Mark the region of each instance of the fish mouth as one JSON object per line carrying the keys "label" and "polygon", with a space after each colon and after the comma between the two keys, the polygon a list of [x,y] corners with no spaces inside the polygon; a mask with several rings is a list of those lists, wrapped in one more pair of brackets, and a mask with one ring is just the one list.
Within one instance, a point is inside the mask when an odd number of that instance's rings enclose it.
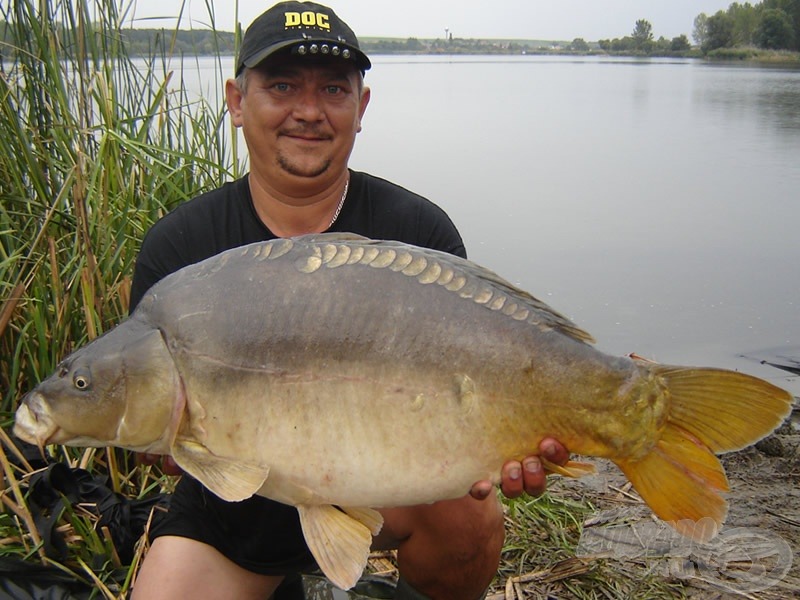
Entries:
{"label": "fish mouth", "polygon": [[28,394],[23,400],[16,412],[13,430],[14,435],[26,442],[37,445],[41,450],[49,443],[56,443],[60,427],[51,419],[43,398],[38,394]]}

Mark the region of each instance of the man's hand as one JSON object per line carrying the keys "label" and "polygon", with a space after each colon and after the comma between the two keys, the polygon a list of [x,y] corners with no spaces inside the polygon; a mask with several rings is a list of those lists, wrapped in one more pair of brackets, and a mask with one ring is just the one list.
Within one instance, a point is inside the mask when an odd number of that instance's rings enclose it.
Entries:
{"label": "man's hand", "polygon": [[181,475],[183,472],[171,456],[167,455],[164,456],[156,454],[140,453],[136,455],[138,460],[141,464],[148,465],[152,465],[158,463],[163,457],[163,461],[161,467],[163,473],[167,475]]}
{"label": "man's hand", "polygon": [[[501,490],[506,497],[513,498],[520,496],[524,492],[532,496],[542,495],[546,488],[546,472],[538,456],[533,455],[523,459],[521,463],[517,461],[509,461],[504,464],[501,475]],[[550,462],[559,465],[565,464],[569,458],[569,453],[563,445],[553,438],[544,438],[539,445],[540,454]],[[480,500],[487,498],[493,492],[493,486],[490,481],[486,480],[475,483],[470,491],[470,496]]]}

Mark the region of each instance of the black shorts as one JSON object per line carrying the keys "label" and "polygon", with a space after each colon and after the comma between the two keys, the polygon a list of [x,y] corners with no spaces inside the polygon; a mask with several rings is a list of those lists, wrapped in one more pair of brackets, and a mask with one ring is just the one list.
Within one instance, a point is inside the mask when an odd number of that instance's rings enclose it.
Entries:
{"label": "black shorts", "polygon": [[252,572],[267,575],[283,575],[316,569],[316,563],[305,542],[297,510],[293,507],[258,496],[239,502],[225,502],[202,486],[196,479],[183,474],[170,500],[168,512],[156,511],[149,535],[151,539],[167,535],[183,537],[199,541],[212,546],[236,564]]}

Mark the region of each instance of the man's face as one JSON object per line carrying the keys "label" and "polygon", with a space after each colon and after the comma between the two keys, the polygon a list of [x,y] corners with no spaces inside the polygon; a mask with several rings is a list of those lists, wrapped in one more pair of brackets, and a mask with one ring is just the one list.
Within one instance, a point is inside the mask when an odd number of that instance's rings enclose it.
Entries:
{"label": "man's face", "polygon": [[360,75],[352,64],[340,59],[314,60],[304,57],[285,57],[269,59],[248,73],[244,93],[232,82],[227,83],[228,102],[234,124],[242,127],[250,155],[251,170],[275,186],[282,180],[298,182],[296,178],[338,177],[345,169],[369,99],[369,89],[360,89]]}

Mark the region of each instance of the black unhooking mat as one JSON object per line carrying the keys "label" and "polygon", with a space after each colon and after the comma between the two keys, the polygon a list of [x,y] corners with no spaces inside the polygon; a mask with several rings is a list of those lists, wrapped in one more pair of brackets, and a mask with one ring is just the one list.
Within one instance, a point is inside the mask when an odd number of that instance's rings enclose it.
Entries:
{"label": "black unhooking mat", "polygon": [[58,569],[10,558],[0,557],[0,599],[5,600],[84,600],[89,598],[92,590],[89,586],[85,585]]}
{"label": "black unhooking mat", "polygon": [[28,501],[38,529],[42,536],[46,555],[62,560],[67,557],[67,547],[63,538],[56,530],[58,520],[64,508],[78,503],[96,506],[92,510],[99,516],[98,531],[107,526],[122,564],[129,564],[133,559],[135,543],[142,535],[152,508],[158,504],[166,503],[165,495],[156,495],[145,499],[133,500],[111,490],[107,477],[96,476],[83,469],[71,468],[63,463],[54,463],[31,478]]}
{"label": "black unhooking mat", "polygon": [[[92,510],[99,516],[98,531],[107,526],[122,564],[130,564],[133,558],[136,543],[143,533],[153,507],[167,504],[166,494],[160,494],[144,499],[130,499],[112,490],[107,477],[94,475],[84,469],[72,468],[63,463],[44,464],[36,447],[15,439],[14,442],[34,468],[44,468],[32,477],[29,482],[28,505],[42,539],[45,555],[61,562],[68,557],[67,543],[56,528],[64,508],[81,503],[88,510]],[[60,600],[89,598],[91,588],[56,568],[6,557],[0,559],[0,600]]]}

